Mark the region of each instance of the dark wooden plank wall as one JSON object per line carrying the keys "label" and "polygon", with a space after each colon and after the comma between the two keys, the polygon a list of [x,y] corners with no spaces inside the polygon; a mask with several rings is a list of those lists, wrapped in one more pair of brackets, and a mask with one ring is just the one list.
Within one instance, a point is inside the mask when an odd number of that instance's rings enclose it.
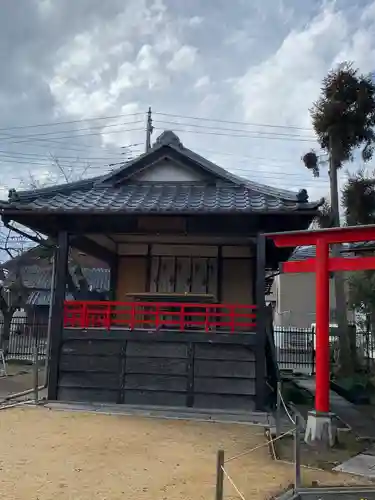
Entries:
{"label": "dark wooden plank wall", "polygon": [[160,405],[186,407],[255,410],[256,383],[255,350],[255,334],[229,335],[189,334],[157,332],[152,334],[132,332],[81,331],[72,329],[64,331],[59,367],[57,399],[65,401],[90,402],[101,402],[136,405]]}

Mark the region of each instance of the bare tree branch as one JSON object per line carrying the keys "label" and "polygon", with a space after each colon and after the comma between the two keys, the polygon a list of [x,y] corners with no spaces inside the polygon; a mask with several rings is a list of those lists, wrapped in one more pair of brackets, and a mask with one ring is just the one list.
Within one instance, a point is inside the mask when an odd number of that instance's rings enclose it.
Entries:
{"label": "bare tree branch", "polygon": [[55,156],[51,154],[51,159],[53,163],[53,164],[62,175],[63,176],[66,183],[70,183],[70,179],[65,170],[61,165],[59,161]]}

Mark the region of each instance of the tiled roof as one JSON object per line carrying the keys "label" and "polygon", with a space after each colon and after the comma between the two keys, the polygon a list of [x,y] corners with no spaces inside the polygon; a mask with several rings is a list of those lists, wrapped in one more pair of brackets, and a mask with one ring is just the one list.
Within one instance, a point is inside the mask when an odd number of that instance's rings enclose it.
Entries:
{"label": "tiled roof", "polygon": [[[43,268],[36,265],[21,268],[21,276],[25,287],[31,289],[49,292],[51,285],[52,270],[51,267]],[[110,270],[105,268],[82,268],[82,272],[86,279],[88,284],[93,290],[102,291],[108,291],[110,286]],[[73,280],[75,280],[74,272],[72,274]],[[9,279],[12,279],[10,275]]]}
{"label": "tiled roof", "polygon": [[[207,185],[187,184],[176,183],[152,184],[148,183],[140,184],[133,183],[120,187],[96,187],[86,190],[78,190],[67,194],[61,193],[48,197],[42,196],[29,201],[16,203],[24,209],[40,210],[71,211],[93,211],[98,212],[113,211],[145,213],[192,212],[224,212],[237,211],[244,212],[290,210],[303,209],[305,204],[283,199],[272,194],[267,194],[261,190],[232,184]],[[312,208],[310,204],[306,208]]]}
{"label": "tiled roof", "polygon": [[302,260],[310,258],[315,258],[315,246],[305,246],[303,247],[297,247],[293,252],[289,260],[293,261]]}
{"label": "tiled roof", "polygon": [[[316,254],[316,247],[314,246],[303,246],[301,247],[297,247],[293,252],[289,260],[293,261],[302,260],[310,258],[315,258]],[[350,245],[349,244],[345,244],[341,246],[343,247],[341,254],[343,256],[351,256],[349,252]]]}
{"label": "tiled roof", "polygon": [[365,242],[351,243],[351,251],[355,252],[358,251],[358,252],[368,250],[373,250],[375,247],[375,241],[373,240],[372,240]]}
{"label": "tiled roof", "polygon": [[[143,213],[193,213],[258,212],[316,210],[322,202],[309,202],[307,192],[303,189],[298,193],[267,186],[232,174],[182,145],[177,136],[173,132],[165,131],[158,139],[150,151],[136,158],[110,174],[73,183],[31,191],[15,193],[13,189],[10,193],[9,202],[1,204],[3,209],[18,209],[48,211],[73,211]],[[134,176],[148,166],[168,156],[173,160],[191,165],[205,173],[208,181],[189,183],[172,182],[154,183],[138,183],[134,181]]]}
{"label": "tiled roof", "polygon": [[[50,306],[51,294],[49,291],[32,291],[27,300],[27,304],[33,306]],[[72,295],[68,293],[66,296],[66,300],[72,300],[74,299]]]}

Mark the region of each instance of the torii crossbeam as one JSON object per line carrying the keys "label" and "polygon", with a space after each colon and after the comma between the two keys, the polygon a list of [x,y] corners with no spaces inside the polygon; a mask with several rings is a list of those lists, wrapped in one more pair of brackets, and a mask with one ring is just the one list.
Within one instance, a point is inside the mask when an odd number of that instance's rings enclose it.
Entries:
{"label": "torii crossbeam", "polygon": [[329,257],[329,245],[336,244],[362,242],[375,240],[375,225],[370,226],[355,226],[351,227],[266,234],[266,238],[272,240],[277,247],[292,247],[310,245],[316,245],[316,258],[308,259],[301,261],[288,261],[281,265],[282,272],[293,273],[314,272],[316,277],[316,385],[315,410],[309,414],[309,420],[307,426],[305,439],[309,442],[322,441],[328,441],[332,446],[334,439],[330,414],[329,391],[330,369],[329,320],[330,320],[329,289],[330,271],[354,271],[370,269],[375,269],[375,257]]}

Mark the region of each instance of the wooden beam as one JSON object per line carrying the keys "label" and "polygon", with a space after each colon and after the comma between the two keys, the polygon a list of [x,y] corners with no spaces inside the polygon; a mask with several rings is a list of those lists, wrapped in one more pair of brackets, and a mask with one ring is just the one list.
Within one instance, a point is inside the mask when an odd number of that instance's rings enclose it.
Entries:
{"label": "wooden beam", "polygon": [[109,264],[111,264],[116,256],[116,254],[110,250],[102,246],[96,242],[84,236],[77,236],[79,237],[71,236],[71,246],[72,246],[96,258]]}
{"label": "wooden beam", "polygon": [[218,246],[217,267],[217,299],[218,303],[221,303],[223,295],[223,262],[222,249],[222,245]]}
{"label": "wooden beam", "polygon": [[339,244],[343,243],[368,241],[375,240],[375,225],[370,225],[366,226],[355,226],[340,228],[335,228],[318,230],[298,231],[279,233],[274,233],[266,234],[267,238],[272,240],[277,247],[290,247],[310,245],[315,245],[318,238],[322,238],[325,243],[330,244]]}
{"label": "wooden beam", "polygon": [[[328,267],[329,272],[346,271],[361,271],[371,269],[375,269],[375,259],[374,255],[369,257],[355,257],[357,258],[333,257],[329,258]],[[282,272],[287,273],[312,273],[316,271],[317,262],[315,258],[311,258],[301,261],[290,261],[282,263],[281,266]]]}
{"label": "wooden beam", "polygon": [[146,265],[146,279],[145,290],[147,291],[151,291],[151,283],[152,263],[152,254],[151,250],[152,248],[151,243],[147,245]]}
{"label": "wooden beam", "polygon": [[266,367],[266,357],[265,353],[266,337],[266,306],[265,302],[266,254],[266,239],[263,234],[259,234],[257,244],[256,267],[256,325],[257,337],[256,360],[256,408],[261,411],[264,409],[265,399]]}
{"label": "wooden beam", "polygon": [[48,400],[56,400],[58,396],[57,392],[58,384],[59,365],[63,331],[63,318],[68,268],[69,239],[67,231],[60,231],[57,240],[57,247],[55,255],[56,260],[55,265],[56,272],[55,279],[55,288],[53,296],[51,320],[50,357],[48,369]]}
{"label": "wooden beam", "polygon": [[116,254],[110,264],[110,285],[109,296],[109,300],[114,301],[115,301],[117,297],[116,297],[118,281],[119,259],[119,258]]}

